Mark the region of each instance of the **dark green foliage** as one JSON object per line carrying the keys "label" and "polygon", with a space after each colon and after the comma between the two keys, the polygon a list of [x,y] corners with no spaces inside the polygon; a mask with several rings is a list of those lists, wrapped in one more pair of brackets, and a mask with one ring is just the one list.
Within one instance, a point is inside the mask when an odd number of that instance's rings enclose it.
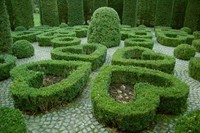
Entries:
{"label": "dark green foliage", "polygon": [[192,46],[196,49],[197,52],[200,52],[200,39],[197,39],[192,42]]}
{"label": "dark green foliage", "polygon": [[59,22],[62,23],[62,22],[67,23],[68,15],[68,9],[67,0],[57,0],[58,12],[59,18]]}
{"label": "dark green foliage", "polygon": [[152,39],[138,38],[128,38],[130,39],[126,39],[124,43],[125,47],[132,46],[138,46],[147,48],[152,49],[154,44],[153,40]]}
{"label": "dark green foliage", "polygon": [[175,133],[199,133],[200,131],[200,110],[194,110],[196,111],[189,112],[189,113],[185,115],[180,117],[176,123],[175,129]]}
{"label": "dark green foliage", "polygon": [[81,41],[79,38],[75,37],[57,37],[51,40],[51,45],[52,43],[53,48],[60,47],[65,47],[69,46],[78,45],[82,42]]}
{"label": "dark green foliage", "polygon": [[196,31],[194,32],[193,33],[195,39],[200,39],[200,31]]}
{"label": "dark green foliage", "polygon": [[74,26],[73,28],[76,33],[76,37],[80,38],[87,37],[88,25],[76,25],[78,26]]}
{"label": "dark green foliage", "polygon": [[93,12],[97,9],[101,7],[107,7],[108,5],[108,0],[93,0]]}
{"label": "dark green foliage", "polygon": [[114,53],[112,60],[112,64],[115,65],[121,65],[136,66],[145,67],[162,71],[168,73],[173,73],[174,68],[175,64],[175,60],[174,58],[160,53],[156,53],[149,49],[141,47],[136,47],[127,47],[119,49]]}
{"label": "dark green foliage", "polygon": [[120,20],[122,20],[123,8],[123,0],[108,0],[108,6],[116,10],[119,16]]}
{"label": "dark green foliage", "polygon": [[36,35],[40,34],[42,32],[40,31],[22,31],[20,32],[14,32],[12,33],[13,41],[14,42],[18,41],[19,40],[26,40],[30,42],[35,42],[36,40]]}
{"label": "dark green foliage", "polygon": [[111,47],[118,46],[120,43],[121,36],[120,33],[120,21],[119,17],[117,13],[114,9],[107,7],[102,7],[98,9],[94,12],[94,13],[92,17],[91,22],[89,26],[88,33],[88,42],[91,43],[99,43],[106,46],[107,47]]}
{"label": "dark green foliage", "polygon": [[9,73],[12,68],[15,67],[16,57],[12,56],[13,55],[4,54],[0,54],[0,80],[2,80],[6,79],[10,77],[10,73]]}
{"label": "dark green foliage", "polygon": [[122,24],[127,25],[129,25],[135,27],[137,23],[137,4],[138,0],[124,0],[123,7],[123,11]]}
{"label": "dark green foliage", "polygon": [[34,48],[31,43],[26,40],[18,40],[20,41],[16,41],[12,47],[12,54],[16,56],[16,57],[20,59],[22,58],[26,58],[30,57],[34,55]]}
{"label": "dark green foliage", "polygon": [[135,29],[137,30],[134,30],[128,34],[128,37],[131,38],[145,38],[152,39],[153,36],[151,32],[149,31],[139,30]]}
{"label": "dark green foliage", "polygon": [[88,22],[86,21],[90,20],[91,16],[92,16],[93,8],[93,0],[83,0],[84,10],[84,15],[85,23],[88,24]]}
{"label": "dark green foliage", "polygon": [[187,6],[186,13],[185,17],[184,26],[191,28],[193,31],[198,30],[200,30],[200,7],[199,9],[200,5],[200,1],[198,0],[188,0],[188,4]]}
{"label": "dark green foliage", "polygon": [[199,74],[200,70],[200,58],[198,57],[193,57],[195,58],[191,58],[189,64],[189,75],[193,78],[199,81],[200,81],[200,72]]}
{"label": "dark green foliage", "polygon": [[32,4],[32,0],[11,0],[12,2],[13,11],[14,17],[14,23],[15,27],[19,26],[23,26],[28,29],[34,26],[33,15]]}
{"label": "dark green foliage", "polygon": [[174,0],[157,0],[156,14],[155,17],[155,25],[158,26],[171,26],[173,13]]}
{"label": "dark green foliage", "polygon": [[69,26],[65,23],[61,23],[59,26],[59,28],[65,28]]}
{"label": "dark green foliage", "polygon": [[192,34],[192,32],[191,28],[186,27],[182,27],[180,30],[184,31],[189,34]]}
{"label": "dark green foliage", "polygon": [[83,4],[83,0],[68,0],[68,24],[69,26],[80,25],[84,24],[84,17]]}
{"label": "dark green foliage", "polygon": [[105,46],[98,44],[88,44],[84,45],[80,45],[76,46],[64,47],[54,49],[51,51],[51,55],[52,59],[61,60],[74,60],[90,62],[92,63],[92,70],[96,70],[97,69],[101,66],[102,66],[105,61],[106,57],[107,49]]}
{"label": "dark green foliage", "polygon": [[[180,113],[186,109],[187,102],[187,98],[189,91],[189,87],[183,82],[177,78],[171,75],[155,70],[148,69],[139,67],[123,66],[106,66],[101,69],[99,74],[96,78],[94,82],[91,94],[92,105],[93,107],[93,112],[98,121],[104,124],[111,126],[117,127],[118,129],[125,130],[125,132],[136,132],[145,128],[149,126],[154,119],[157,112],[162,113],[167,113],[176,114]],[[115,101],[109,94],[109,88],[111,84],[129,84],[134,86],[134,91],[137,98],[125,104]]]}
{"label": "dark green foliage", "polygon": [[11,47],[12,43],[11,32],[9,18],[7,13],[5,4],[5,0],[1,0],[0,3],[0,8],[1,6],[0,11],[0,54],[3,53],[11,53]]}
{"label": "dark green foliage", "polygon": [[17,26],[15,29],[15,31],[23,31],[28,30],[23,26]]}
{"label": "dark green foliage", "polygon": [[[87,82],[87,80],[91,71],[91,65],[90,63],[74,61],[67,61],[48,60],[44,61],[41,61],[23,65],[16,67],[11,71],[11,75],[14,80],[10,88],[14,102],[15,106],[21,110],[30,112],[35,113],[45,112],[53,108],[59,107],[59,106],[64,104],[69,101],[71,101],[80,93]],[[46,75],[60,76],[64,78],[64,79],[57,83],[49,86],[43,87],[43,79]]]}
{"label": "dark green foliage", "polygon": [[186,60],[190,60],[190,58],[195,56],[196,52],[195,48],[194,47],[187,44],[182,44],[178,46],[174,49],[174,56],[179,59]]}
{"label": "dark green foliage", "polygon": [[12,0],[5,0],[5,3],[7,8],[7,12],[9,16],[10,24],[11,29],[14,30],[15,29],[14,22],[14,16],[12,4]]}
{"label": "dark green foliage", "polygon": [[23,115],[18,109],[14,109],[5,107],[1,107],[0,110],[0,132],[3,133],[26,133],[27,131],[25,121],[23,117]]}
{"label": "dark green foliage", "polygon": [[59,25],[59,17],[58,13],[57,0],[40,0],[40,9],[41,23],[42,25],[57,26]]}

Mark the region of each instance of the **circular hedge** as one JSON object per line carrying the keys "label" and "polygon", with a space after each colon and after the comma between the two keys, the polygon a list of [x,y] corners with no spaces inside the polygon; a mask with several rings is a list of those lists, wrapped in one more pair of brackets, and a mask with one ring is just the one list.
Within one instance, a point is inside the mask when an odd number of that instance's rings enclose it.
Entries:
{"label": "circular hedge", "polygon": [[34,31],[28,30],[30,31],[25,31],[13,32],[12,35],[13,41],[15,42],[19,40],[26,40],[30,42],[35,42],[36,40],[36,35],[40,34],[41,33],[43,32],[39,31]]}
{"label": "circular hedge", "polygon": [[184,31],[189,34],[192,34],[192,29],[188,27],[184,27],[180,29],[180,30]]}
{"label": "circular hedge", "polygon": [[75,45],[79,45],[81,42],[81,40],[79,38],[75,37],[58,37],[54,38],[52,41],[51,39],[51,43],[54,48],[59,47],[71,46]]}
{"label": "circular hedge", "polygon": [[120,33],[120,21],[119,17],[117,13],[114,9],[107,7],[102,7],[94,11],[92,18],[91,19],[91,20],[88,31],[88,42],[91,43],[99,43],[106,46],[107,47],[111,47],[118,46],[120,43],[121,36]]}
{"label": "circular hedge", "polygon": [[18,41],[17,41],[13,44],[12,49],[12,54],[16,56],[16,57],[20,59],[22,58],[26,58],[30,57],[34,55],[34,48],[30,42],[26,40],[20,40]]}
{"label": "circular hedge", "polygon": [[151,32],[140,30],[134,30],[136,31],[132,31],[128,36],[130,38],[147,38],[152,39],[153,36]]}
{"label": "circular hedge", "polygon": [[197,52],[200,52],[200,39],[197,39],[192,42],[192,46],[196,49]]}
{"label": "circular hedge", "polygon": [[174,49],[174,56],[179,59],[186,60],[190,60],[190,58],[195,56],[196,52],[195,48],[194,47],[187,44],[182,44],[178,46]]}
{"label": "circular hedge", "polygon": [[144,38],[128,38],[130,39],[126,39],[124,43],[125,47],[132,46],[138,46],[147,48],[152,49],[154,44],[153,40]]}
{"label": "circular hedge", "polygon": [[199,74],[200,70],[200,58],[198,57],[193,57],[195,58],[191,58],[189,62],[189,75],[193,78],[199,81],[200,81],[200,72]]}
{"label": "circular hedge", "polygon": [[11,55],[5,54],[0,54],[0,80],[2,80],[6,79],[10,77],[10,73],[9,73],[11,69],[15,67],[16,59],[17,58]]}
{"label": "circular hedge", "polygon": [[[189,92],[189,87],[183,82],[177,78],[172,75],[167,74],[159,71],[145,68],[128,66],[104,66],[96,78],[93,85],[91,95],[94,116],[96,117],[98,121],[102,123],[107,125],[116,127],[127,132],[136,132],[143,129],[148,127],[155,117],[156,113],[177,114],[183,112],[186,108],[187,103],[187,99]],[[123,84],[134,85],[133,89],[136,96],[135,100],[130,101],[126,104],[118,102],[112,98],[109,94],[109,87],[113,84]]]}

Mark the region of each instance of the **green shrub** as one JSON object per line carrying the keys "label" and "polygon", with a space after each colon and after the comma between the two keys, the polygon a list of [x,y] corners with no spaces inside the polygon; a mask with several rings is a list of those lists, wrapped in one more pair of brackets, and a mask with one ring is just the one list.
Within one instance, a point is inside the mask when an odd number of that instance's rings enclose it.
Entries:
{"label": "green shrub", "polygon": [[9,73],[11,69],[15,67],[16,59],[17,58],[11,55],[5,54],[0,54],[0,80],[2,80],[6,79],[10,77],[10,73]]}
{"label": "green shrub", "polygon": [[27,29],[23,26],[17,26],[15,29],[15,31],[26,31]]}
{"label": "green shrub", "polygon": [[82,42],[81,41],[79,38],[75,37],[57,37],[51,40],[51,45],[52,43],[53,48],[60,47],[64,47],[69,46],[78,45]]}
{"label": "green shrub", "polygon": [[189,113],[185,115],[180,117],[176,123],[175,129],[175,133],[199,133],[200,131],[200,127],[199,129],[200,123],[200,110],[194,110],[196,111],[189,112]]}
{"label": "green shrub", "polygon": [[119,16],[120,20],[122,20],[123,8],[123,0],[108,0],[108,6],[116,10]]}
{"label": "green shrub", "polygon": [[119,49],[114,53],[112,60],[112,64],[115,65],[127,65],[136,66],[145,67],[162,71],[168,73],[173,73],[174,68],[175,64],[175,60],[174,58],[160,53],[156,53],[149,49],[141,47],[136,47],[127,47]]}
{"label": "green shrub", "polygon": [[196,39],[198,40],[194,40],[192,43],[192,45],[196,50],[198,52],[200,52],[200,39]]}
{"label": "green shrub", "polygon": [[192,34],[192,32],[191,28],[186,27],[182,27],[180,30],[184,31],[189,34]]}
{"label": "green shrub", "polygon": [[124,0],[123,7],[123,11],[122,24],[126,25],[130,25],[134,27],[136,26],[137,20],[137,0]]}
{"label": "green shrub", "polygon": [[192,58],[191,57],[189,64],[189,75],[193,78],[199,81],[200,81],[200,72],[199,74],[200,68],[200,58],[198,57],[194,58],[196,57]]}
{"label": "green shrub", "polygon": [[174,56],[179,59],[186,60],[190,60],[190,58],[195,56],[196,52],[195,48],[194,47],[187,44],[182,44],[178,46],[174,49]]}
{"label": "green shrub", "polygon": [[0,20],[0,54],[3,53],[11,53],[11,48],[12,42],[11,33],[9,19],[6,9],[5,2],[5,0],[1,0],[0,3],[0,17],[1,15]]}
{"label": "green shrub", "polygon": [[44,32],[48,31],[52,29],[55,29],[55,27],[53,28],[47,25],[43,25],[41,26],[36,26],[32,28],[29,29],[29,31],[40,31]]}
{"label": "green shrub", "polygon": [[61,23],[64,22],[62,23],[67,23],[68,17],[68,7],[67,0],[57,0],[58,12],[59,18],[59,22]]}
{"label": "green shrub", "polygon": [[61,23],[59,26],[59,28],[65,28],[69,26],[65,23]]}
{"label": "green shrub", "polygon": [[86,25],[78,25],[73,27],[75,32],[76,32],[76,37],[80,38],[87,37],[88,26]]}
{"label": "green shrub", "polygon": [[26,40],[30,42],[36,42],[36,35],[41,34],[39,33],[43,33],[40,31],[22,31],[18,32],[13,32],[12,34],[13,42],[15,42],[19,40]]}
{"label": "green shrub", "polygon": [[94,11],[99,8],[102,7],[107,7],[108,5],[108,0],[93,0],[93,11]]}
{"label": "green shrub", "polygon": [[0,110],[0,132],[3,133],[26,133],[27,131],[25,121],[23,117],[23,115],[18,109],[14,109],[5,107],[1,107]]}
{"label": "green shrub", "polygon": [[68,0],[68,24],[69,26],[80,25],[84,24],[84,19],[83,4],[83,0]]}
{"label": "green shrub", "polygon": [[196,31],[194,32],[193,33],[195,39],[200,39],[200,31]]}
{"label": "green shrub", "polygon": [[76,60],[90,62],[92,63],[92,70],[96,70],[97,69],[101,66],[102,66],[105,61],[106,57],[107,50],[105,46],[98,44],[85,44],[87,45],[82,45],[66,47],[57,48],[52,50],[51,53],[51,57],[52,59],[61,60]]}
{"label": "green shrub", "polygon": [[[180,113],[186,109],[188,93],[189,93],[189,87],[183,82],[177,78],[171,75],[155,70],[148,69],[144,68],[127,66],[104,66],[96,78],[93,85],[91,95],[94,116],[96,117],[99,122],[112,126],[116,127],[127,132],[136,132],[145,128],[149,126],[152,121],[154,120],[156,113],[176,114]],[[113,84],[124,84],[133,85],[134,87],[133,89],[136,96],[135,100],[130,101],[126,104],[115,101],[109,94],[109,87]]]}
{"label": "green shrub", "polygon": [[145,38],[152,39],[153,37],[152,33],[151,32],[147,32],[142,30],[133,30],[132,32],[128,34],[128,37],[131,38]]}
{"label": "green shrub", "polygon": [[12,54],[16,56],[18,59],[31,57],[32,56],[34,55],[34,48],[30,42],[26,40],[18,40],[20,41],[16,41],[12,47]]}
{"label": "green shrub", "polygon": [[121,28],[120,35],[121,33],[121,40],[124,40],[128,38],[130,33],[131,33],[133,29],[131,28]]}
{"label": "green shrub", "polygon": [[124,43],[125,47],[134,46],[138,46],[147,48],[152,49],[154,44],[153,40],[149,39],[141,38],[128,38],[130,39],[126,39]]}
{"label": "green shrub", "polygon": [[[87,82],[87,80],[91,71],[91,64],[89,63],[74,61],[68,61],[49,60],[41,61],[23,65],[16,67],[11,71],[11,75],[14,80],[10,88],[14,102],[15,106],[21,110],[30,112],[35,113],[45,112],[53,108],[60,106],[69,101],[72,101],[82,90],[84,86]],[[50,75],[63,77],[64,79],[59,82],[58,83],[43,87],[43,80],[46,75]]]}
{"label": "green shrub", "polygon": [[107,7],[102,7],[98,9],[94,12],[94,13],[92,17],[91,22],[89,26],[88,33],[88,42],[91,43],[99,43],[104,45],[107,47],[111,47],[118,46],[120,43],[120,37],[121,39],[120,32],[120,22],[119,17],[117,13],[114,9]]}

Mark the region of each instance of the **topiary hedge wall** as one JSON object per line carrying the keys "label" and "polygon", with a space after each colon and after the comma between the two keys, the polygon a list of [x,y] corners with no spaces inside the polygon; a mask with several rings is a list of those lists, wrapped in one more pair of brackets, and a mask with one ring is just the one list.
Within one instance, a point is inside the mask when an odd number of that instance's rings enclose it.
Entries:
{"label": "topiary hedge wall", "polygon": [[14,18],[15,16],[14,21],[15,27],[19,26],[23,26],[27,28],[27,29],[32,27],[34,26],[33,15],[32,4],[32,0],[11,0],[12,3]]}
{"label": "topiary hedge wall", "polygon": [[69,26],[80,25],[84,24],[84,20],[83,5],[83,0],[68,0],[68,24]]}
{"label": "topiary hedge wall", "polygon": [[15,29],[14,24],[14,16],[13,11],[12,7],[13,9],[12,5],[11,0],[6,0],[5,2],[7,9],[7,10],[9,17],[11,29],[14,30]]}
{"label": "topiary hedge wall", "polygon": [[68,13],[67,0],[57,0],[58,12],[59,18],[59,22],[62,23],[62,22],[67,23],[68,16],[67,15]]}
{"label": "topiary hedge wall", "polygon": [[122,20],[123,8],[123,0],[108,0],[108,6],[115,9],[117,12],[119,16],[120,20]]}
{"label": "topiary hedge wall", "polygon": [[93,0],[93,11],[94,11],[99,8],[101,7],[105,7],[108,6],[108,0]]}
{"label": "topiary hedge wall", "polygon": [[172,17],[173,13],[174,0],[157,0],[157,4],[155,18],[155,25],[158,26],[171,26]]}
{"label": "topiary hedge wall", "polygon": [[136,27],[137,19],[137,4],[138,0],[124,0],[123,7],[123,11],[122,24],[126,25],[130,25],[134,27],[135,25]]}

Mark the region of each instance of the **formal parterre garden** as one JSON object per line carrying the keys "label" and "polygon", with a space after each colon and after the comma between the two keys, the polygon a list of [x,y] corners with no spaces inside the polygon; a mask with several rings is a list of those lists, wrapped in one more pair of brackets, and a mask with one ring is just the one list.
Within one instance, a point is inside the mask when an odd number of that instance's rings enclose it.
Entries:
{"label": "formal parterre garden", "polygon": [[200,0],[194,0],[76,0],[0,0],[0,36],[0,133],[69,133],[122,133],[133,132],[150,133],[154,132],[159,133],[165,132],[172,133],[200,133],[200,31]]}

